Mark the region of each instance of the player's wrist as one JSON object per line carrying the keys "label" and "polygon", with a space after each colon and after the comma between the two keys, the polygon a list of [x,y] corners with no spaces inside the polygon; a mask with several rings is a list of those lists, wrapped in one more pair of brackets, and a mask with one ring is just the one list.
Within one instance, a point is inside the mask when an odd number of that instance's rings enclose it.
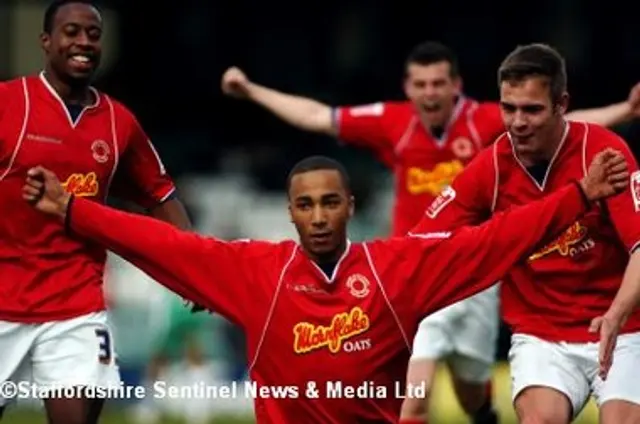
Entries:
{"label": "player's wrist", "polygon": [[57,203],[57,211],[56,213],[61,219],[66,220],[72,199],[72,195],[69,193],[64,193],[60,198]]}
{"label": "player's wrist", "polygon": [[617,307],[614,305],[612,305],[603,316],[604,319],[612,323],[615,323],[621,326],[625,323],[627,319],[630,314],[628,308],[621,307]]}
{"label": "player's wrist", "polygon": [[586,183],[584,179],[577,182],[576,181],[576,185],[580,193],[582,199],[587,207],[588,208],[592,207],[592,202],[593,202],[597,200],[591,192],[590,192],[588,184]]}

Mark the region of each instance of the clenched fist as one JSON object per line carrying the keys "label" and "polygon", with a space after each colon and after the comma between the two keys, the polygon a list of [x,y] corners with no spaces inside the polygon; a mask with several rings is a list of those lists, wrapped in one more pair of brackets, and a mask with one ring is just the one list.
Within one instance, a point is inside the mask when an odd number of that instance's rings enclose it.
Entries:
{"label": "clenched fist", "polygon": [[40,166],[29,169],[23,189],[23,199],[32,204],[38,210],[45,213],[62,217],[66,215],[67,208],[71,195],[64,190],[57,177],[54,173]]}
{"label": "clenched fist", "polygon": [[236,67],[230,67],[223,75],[221,83],[221,89],[226,95],[241,99],[244,99],[248,97],[248,91],[250,82],[245,73],[240,69]]}

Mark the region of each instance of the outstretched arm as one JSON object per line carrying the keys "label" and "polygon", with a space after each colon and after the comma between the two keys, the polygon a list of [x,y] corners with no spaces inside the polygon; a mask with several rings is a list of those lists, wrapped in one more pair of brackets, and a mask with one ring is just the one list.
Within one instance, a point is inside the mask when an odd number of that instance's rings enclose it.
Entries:
{"label": "outstretched arm", "polygon": [[[410,263],[397,266],[414,272],[405,279],[411,282],[411,290],[417,302],[417,310],[422,314],[428,314],[484,290],[503,278],[511,268],[530,254],[541,244],[558,235],[587,211],[593,201],[611,196],[628,186],[628,175],[625,162],[620,154],[606,159],[604,154],[597,157],[586,178],[580,183],[572,184],[543,199],[496,214],[490,220],[479,226],[462,228],[451,233],[431,234],[427,233],[414,235],[412,240],[407,241],[403,251]],[[435,241],[428,238],[443,238]],[[598,186],[603,189],[593,189]],[[605,174],[614,170],[612,174]]]}
{"label": "outstretched arm", "polygon": [[235,98],[249,100],[261,106],[290,125],[302,130],[329,135],[337,138],[346,143],[371,150],[385,165],[393,167],[393,151],[398,137],[389,133],[389,122],[397,112],[398,109],[381,102],[372,104],[334,107],[310,98],[285,93],[263,86],[252,81],[239,68],[233,67],[226,71],[222,78],[221,86],[224,93]]}
{"label": "outstretched arm", "polygon": [[241,70],[234,67],[226,71],[222,79],[222,89],[225,94],[238,98],[250,100],[263,107],[289,124],[300,129],[308,131],[322,133],[334,136],[338,133],[332,115],[332,107],[316,100],[305,97],[288,94],[257,84],[249,80]]}
{"label": "outstretched arm", "polygon": [[427,239],[432,237],[439,238],[437,233],[413,234],[411,242],[407,241],[407,249],[413,248],[415,255],[423,255],[415,272],[409,279],[414,285],[413,289],[419,292],[415,296],[418,311],[424,316],[471,296],[490,287],[503,278],[514,265],[533,251],[543,241],[560,233],[587,211],[588,207],[578,186],[574,184],[559,191],[542,200],[504,212],[495,214],[491,219],[479,226],[463,227],[450,233],[440,233],[443,239],[435,242]]}
{"label": "outstretched arm", "polygon": [[227,242],[181,230],[170,224],[147,216],[120,211],[83,198],[75,198],[65,192],[54,174],[42,168],[31,169],[22,196],[41,211],[58,217],[64,221],[66,229],[72,234],[99,244],[130,262],[160,283],[184,298],[218,313],[239,324],[244,324],[252,306],[250,298],[251,289],[248,274],[251,261],[247,256],[253,251],[264,246],[250,242]]}
{"label": "outstretched arm", "polygon": [[601,126],[610,127],[625,123],[639,116],[640,116],[640,82],[631,89],[628,99],[624,101],[606,106],[602,107],[572,111],[566,114],[566,119],[577,121],[584,121],[601,125]]}

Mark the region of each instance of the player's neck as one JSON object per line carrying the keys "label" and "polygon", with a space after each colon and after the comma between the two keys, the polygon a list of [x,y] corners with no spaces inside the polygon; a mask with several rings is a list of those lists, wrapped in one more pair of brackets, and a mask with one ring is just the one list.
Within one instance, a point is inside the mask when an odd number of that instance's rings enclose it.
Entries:
{"label": "player's neck", "polygon": [[73,85],[65,82],[58,78],[55,73],[48,68],[45,68],[44,77],[52,88],[53,88],[61,99],[67,104],[89,105],[94,103],[93,94],[88,85],[84,84]]}
{"label": "player's neck", "polygon": [[543,160],[547,162],[551,160],[555,155],[563,139],[565,132],[566,126],[568,125],[566,121],[562,120],[558,123],[554,129],[549,143],[545,147],[542,152]]}
{"label": "player's neck", "polygon": [[420,111],[419,116],[421,122],[425,129],[427,129],[433,136],[437,138],[441,138],[450,124],[453,117],[453,108],[445,114],[445,119],[441,122],[436,122],[428,117],[427,113]]}
{"label": "player's neck", "polygon": [[519,158],[524,165],[528,167],[543,164],[548,164],[555,155],[565,135],[568,123],[564,120],[562,120],[554,129],[549,138],[549,142],[544,145],[536,152]]}
{"label": "player's neck", "polygon": [[306,253],[309,258],[318,265],[322,267],[323,265],[330,264],[334,264],[339,261],[342,256],[346,250],[347,246],[347,240],[345,239],[335,250],[319,255],[306,250]]}

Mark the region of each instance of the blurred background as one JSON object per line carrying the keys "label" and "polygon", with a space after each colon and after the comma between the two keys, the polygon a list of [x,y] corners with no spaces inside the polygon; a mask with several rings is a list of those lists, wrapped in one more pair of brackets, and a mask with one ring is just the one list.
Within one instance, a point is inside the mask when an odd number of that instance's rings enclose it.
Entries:
{"label": "blurred background", "polygon": [[[254,105],[222,97],[219,78],[228,66],[239,65],[257,82],[292,93],[306,95],[334,105],[402,99],[401,82],[404,58],[415,44],[429,39],[443,42],[458,52],[466,94],[481,100],[497,100],[496,70],[502,58],[520,43],[545,42],[557,47],[567,60],[572,108],[592,107],[624,100],[631,86],[640,79],[637,17],[622,1],[541,0],[528,4],[522,2],[326,0],[320,2],[184,0],[100,2],[106,23],[104,63],[96,86],[128,105],[142,123],[174,178],[199,232],[226,238],[248,237],[278,239],[295,236],[286,216],[283,188],[289,167],[309,154],[327,154],[344,161],[352,172],[358,212],[351,236],[354,240],[387,234],[392,194],[391,175],[368,152],[340,146],[332,139],[294,130]],[[235,328],[216,315],[191,315],[183,302],[124,261],[111,256],[106,286],[123,377],[128,384],[142,384],[149,375],[183,384],[201,381],[210,383],[245,379],[244,340]],[[0,79],[38,72],[43,63],[38,39],[46,1],[0,0]],[[251,402],[214,400],[135,402],[109,405],[104,422],[131,423],[199,422],[251,423]],[[444,373],[439,378],[433,401],[433,423],[465,423]],[[510,402],[508,370],[504,364],[509,334],[505,329],[500,339],[500,361],[496,368],[496,401],[507,424],[515,421]],[[45,422],[41,414],[25,405],[7,415],[7,422]],[[640,125],[634,124],[615,129],[625,136],[636,155],[640,150]],[[578,420],[582,423],[596,422],[592,404]]]}

